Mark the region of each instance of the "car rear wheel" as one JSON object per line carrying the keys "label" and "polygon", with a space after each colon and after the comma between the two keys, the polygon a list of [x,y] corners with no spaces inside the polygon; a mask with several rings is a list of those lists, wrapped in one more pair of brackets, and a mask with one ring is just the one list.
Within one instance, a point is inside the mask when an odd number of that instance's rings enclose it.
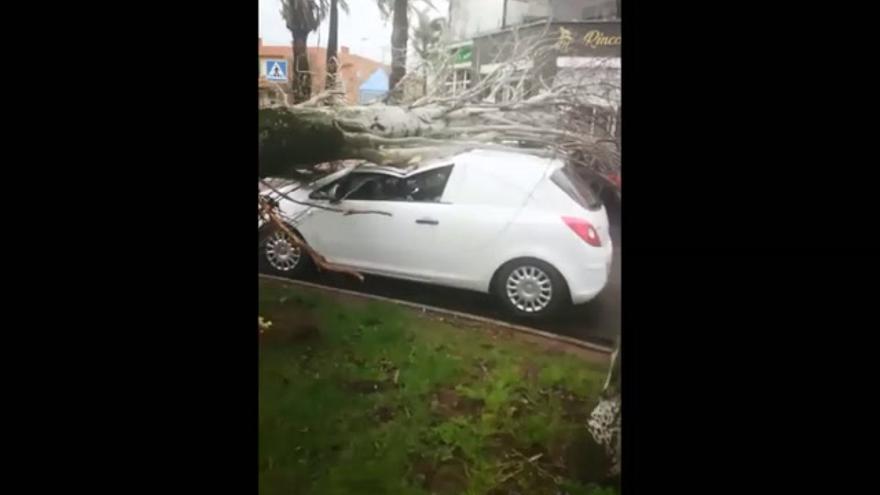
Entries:
{"label": "car rear wheel", "polygon": [[564,280],[557,270],[545,262],[531,258],[522,258],[505,264],[497,273],[494,282],[494,291],[503,306],[514,316],[525,318],[542,318],[557,313],[563,306],[568,297],[568,291]]}
{"label": "car rear wheel", "polygon": [[292,239],[285,233],[276,229],[265,229],[261,235],[259,257],[261,271],[271,274],[289,277],[298,277],[304,274],[307,270],[311,261],[307,253],[302,249],[296,246]]}

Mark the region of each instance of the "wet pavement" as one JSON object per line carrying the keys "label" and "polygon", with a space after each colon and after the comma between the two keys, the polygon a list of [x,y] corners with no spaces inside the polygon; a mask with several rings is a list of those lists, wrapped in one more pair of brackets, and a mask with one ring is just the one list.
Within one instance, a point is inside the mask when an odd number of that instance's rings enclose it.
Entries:
{"label": "wet pavement", "polygon": [[620,334],[621,323],[621,279],[620,228],[613,223],[610,230],[615,250],[609,282],[600,294],[593,300],[585,304],[571,307],[554,318],[546,320],[519,320],[506,314],[492,296],[480,293],[368,275],[363,283],[344,275],[324,273],[309,277],[308,281],[328,286],[408,301],[472,314],[518,324],[611,347]]}

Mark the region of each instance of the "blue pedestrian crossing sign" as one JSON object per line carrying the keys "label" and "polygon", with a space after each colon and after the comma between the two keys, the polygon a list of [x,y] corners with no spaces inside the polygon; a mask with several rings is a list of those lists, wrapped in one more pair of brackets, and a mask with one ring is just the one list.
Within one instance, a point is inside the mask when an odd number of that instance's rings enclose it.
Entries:
{"label": "blue pedestrian crossing sign", "polygon": [[266,72],[268,80],[279,81],[287,81],[287,61],[271,60],[266,61]]}

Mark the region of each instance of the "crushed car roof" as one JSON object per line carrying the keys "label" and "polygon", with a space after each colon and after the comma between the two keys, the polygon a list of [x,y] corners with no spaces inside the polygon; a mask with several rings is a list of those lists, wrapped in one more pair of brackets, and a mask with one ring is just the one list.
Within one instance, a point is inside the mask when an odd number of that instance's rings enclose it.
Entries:
{"label": "crushed car roof", "polygon": [[487,160],[503,160],[515,157],[529,157],[543,161],[548,159],[535,156],[528,153],[523,153],[515,151],[508,151],[481,149],[475,149],[466,151],[443,157],[430,159],[423,162],[411,165],[400,167],[376,165],[369,162],[363,162],[359,164],[350,165],[349,167],[357,167],[358,171],[363,171],[385,173],[393,175],[404,176],[414,173],[442,167],[454,164],[456,160],[469,155],[478,155]]}

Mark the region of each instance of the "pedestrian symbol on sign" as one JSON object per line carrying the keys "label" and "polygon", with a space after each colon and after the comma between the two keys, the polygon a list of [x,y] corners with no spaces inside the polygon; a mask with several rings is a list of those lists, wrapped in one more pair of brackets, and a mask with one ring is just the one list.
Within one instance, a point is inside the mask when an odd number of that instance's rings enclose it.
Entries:
{"label": "pedestrian symbol on sign", "polygon": [[271,80],[280,81],[287,81],[286,67],[287,61],[272,61],[267,61],[267,79]]}

